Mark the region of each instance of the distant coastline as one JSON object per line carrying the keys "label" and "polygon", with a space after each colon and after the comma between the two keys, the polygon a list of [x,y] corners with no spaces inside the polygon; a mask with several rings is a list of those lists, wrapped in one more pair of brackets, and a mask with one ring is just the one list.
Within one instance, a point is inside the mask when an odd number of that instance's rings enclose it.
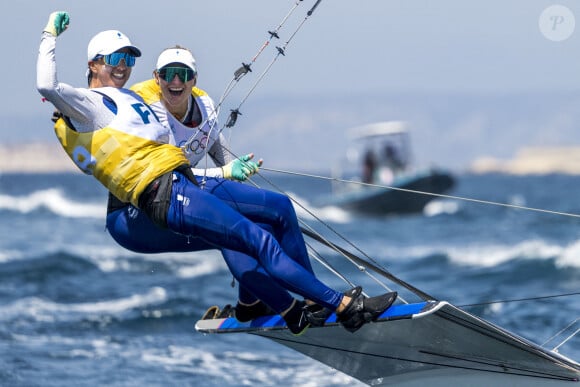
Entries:
{"label": "distant coastline", "polygon": [[[504,160],[491,157],[481,157],[475,160],[466,170],[470,173],[480,174],[489,173],[501,173],[519,175],[560,173],[565,174],[580,175],[580,146],[572,146],[568,147],[526,147],[519,150],[512,159]],[[47,173],[70,172],[81,173],[64,152],[58,143],[49,141],[27,144],[0,144],[0,173]]]}
{"label": "distant coastline", "polygon": [[576,175],[580,174],[580,146],[571,146],[567,147],[528,147],[522,148],[518,151],[513,159],[507,160],[503,160],[490,157],[483,157],[474,161],[469,169],[470,172],[479,174],[492,172],[519,175],[524,175],[535,174],[540,175],[556,173]]}
{"label": "distant coastline", "polygon": [[4,144],[0,145],[0,173],[38,173],[81,172],[72,162],[56,141],[52,142],[44,142],[25,144]]}

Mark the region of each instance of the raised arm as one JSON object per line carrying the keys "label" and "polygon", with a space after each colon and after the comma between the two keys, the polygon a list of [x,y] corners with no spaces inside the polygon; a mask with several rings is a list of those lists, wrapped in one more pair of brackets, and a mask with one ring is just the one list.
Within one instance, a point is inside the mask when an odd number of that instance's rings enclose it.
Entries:
{"label": "raised arm", "polygon": [[88,89],[80,88],[76,88],[58,81],[57,74],[56,57],[55,53],[56,49],[56,37],[67,29],[70,20],[67,12],[60,11],[51,13],[47,25],[42,33],[37,62],[37,89],[41,95],[54,105],[61,113],[80,123],[91,124],[93,114],[90,108],[91,104],[87,103],[87,99],[95,96]]}

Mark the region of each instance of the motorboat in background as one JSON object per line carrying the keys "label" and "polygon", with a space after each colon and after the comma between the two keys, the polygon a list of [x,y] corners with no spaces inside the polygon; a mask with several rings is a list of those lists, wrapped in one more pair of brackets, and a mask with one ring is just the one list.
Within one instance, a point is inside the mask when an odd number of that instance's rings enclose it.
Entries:
{"label": "motorboat in background", "polygon": [[447,171],[433,167],[418,170],[413,164],[408,124],[403,121],[385,121],[354,128],[347,133],[352,141],[346,154],[333,172],[333,187],[331,195],[322,199],[318,204],[328,206],[336,206],[342,209],[367,215],[405,214],[421,212],[425,206],[439,194],[447,193],[455,185],[455,178]]}

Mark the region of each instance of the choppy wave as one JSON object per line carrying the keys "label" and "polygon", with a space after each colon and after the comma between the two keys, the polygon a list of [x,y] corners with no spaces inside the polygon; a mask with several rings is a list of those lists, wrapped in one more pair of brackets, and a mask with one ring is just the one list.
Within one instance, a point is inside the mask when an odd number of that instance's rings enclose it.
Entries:
{"label": "choppy wave", "polygon": [[[291,386],[319,386],[323,379],[326,386],[337,385],[359,385],[359,383],[346,376],[309,359],[296,356],[287,350],[282,348],[275,362],[267,351],[254,350],[250,351],[243,347],[212,353],[203,348],[199,349],[183,346],[173,345],[166,349],[156,349],[147,351],[141,356],[144,362],[153,366],[162,366],[171,372],[180,372],[197,375],[206,380],[222,380],[223,385],[260,385],[265,386],[281,384]],[[298,368],[302,371],[297,374],[291,369]]]}
{"label": "choppy wave", "polygon": [[136,266],[135,262],[142,261],[153,263],[163,263],[164,266],[175,272],[175,275],[180,278],[192,278],[217,273],[221,271],[227,271],[227,267],[219,251],[213,250],[185,253],[176,253],[145,254],[135,253],[127,250],[112,243],[111,246],[83,246],[79,245],[67,248],[69,252],[90,261],[98,267],[104,272],[131,271]]}
{"label": "choppy wave", "polygon": [[166,290],[160,287],[155,287],[143,294],[135,294],[131,296],[115,300],[81,303],[57,303],[44,298],[34,297],[22,298],[13,302],[3,306],[2,320],[11,320],[17,318],[32,318],[33,320],[46,322],[63,321],[75,321],[88,315],[98,314],[118,315],[129,310],[146,306],[161,304],[167,300],[167,294]]}
{"label": "choppy wave", "polygon": [[[485,244],[481,243],[466,245],[452,245],[437,243],[426,245],[419,245],[403,247],[387,246],[383,256],[382,260],[387,262],[392,261],[413,261],[427,259],[431,257],[447,257],[450,262],[456,265],[480,267],[494,267],[510,261],[525,259],[532,260],[554,260],[556,266],[560,268],[572,267],[580,269],[580,241],[565,245],[560,245],[539,239],[532,239],[511,245],[507,244]],[[378,245],[377,251],[385,248]]]}
{"label": "choppy wave", "polygon": [[352,215],[348,212],[337,207],[333,206],[316,207],[312,206],[310,202],[304,198],[290,192],[290,197],[294,200],[293,204],[298,217],[305,219],[314,219],[314,217],[323,221],[328,221],[341,224],[346,224],[352,219]]}
{"label": "choppy wave", "polygon": [[25,258],[27,254],[25,253],[21,250],[11,249],[7,249],[9,250],[1,250],[0,253],[0,263],[2,263],[16,260],[25,259]]}
{"label": "choppy wave", "polygon": [[448,254],[451,261],[457,264],[485,267],[490,267],[497,266],[509,261],[522,259],[535,260],[544,260],[553,259],[558,267],[573,267],[580,268],[580,260],[574,258],[580,250],[580,241],[569,245],[561,246],[540,240],[527,240],[514,245],[501,245],[475,246],[470,246],[458,248],[449,248]]}
{"label": "choppy wave", "polygon": [[458,201],[446,200],[435,200],[430,202],[424,207],[423,212],[424,215],[429,217],[436,216],[442,214],[454,214],[458,212],[460,208]]}
{"label": "choppy wave", "polygon": [[0,210],[5,210],[19,212],[25,214],[41,209],[46,209],[59,216],[73,218],[99,218],[104,219],[106,213],[106,209],[103,204],[79,203],[67,198],[61,189],[51,188],[52,189],[41,190],[33,192],[25,196],[18,196],[0,195]]}
{"label": "choppy wave", "polygon": [[[26,261],[37,261],[65,254],[73,258],[89,262],[97,267],[101,271],[107,273],[122,271],[137,271],[144,270],[142,262],[148,262],[147,267],[160,263],[168,270],[172,271],[177,278],[193,278],[228,271],[227,267],[219,251],[213,250],[185,253],[139,254],[128,251],[111,243],[111,246],[93,245],[60,246],[49,249],[30,251],[26,252],[9,250],[0,251],[0,263],[8,263],[18,261],[26,265]],[[61,260],[62,265],[66,262]]]}
{"label": "choppy wave", "polygon": [[[175,343],[169,337],[167,345],[155,346],[137,339],[131,340],[121,343],[109,336],[88,338],[80,337],[71,338],[57,335],[49,335],[32,337],[16,334],[12,335],[21,351],[30,351],[31,347],[56,348],[59,355],[52,359],[44,359],[43,364],[54,362],[54,367],[61,366],[64,359],[69,365],[79,362],[88,361],[96,367],[74,367],[68,370],[59,383],[51,379],[43,381],[43,385],[83,385],[81,381],[91,381],[91,385],[98,385],[102,384],[124,386],[132,385],[229,386],[263,386],[282,385],[291,387],[340,386],[362,386],[363,384],[347,376],[284,347],[272,343],[276,351],[276,356],[272,356],[272,350],[265,339],[248,336],[229,337],[223,336],[219,339],[209,336],[190,335]],[[126,362],[138,364],[148,370],[132,374],[130,369],[120,372],[113,364],[110,375],[103,375],[103,371],[109,369],[106,360],[111,359],[122,359]],[[65,383],[69,380],[78,382]]]}

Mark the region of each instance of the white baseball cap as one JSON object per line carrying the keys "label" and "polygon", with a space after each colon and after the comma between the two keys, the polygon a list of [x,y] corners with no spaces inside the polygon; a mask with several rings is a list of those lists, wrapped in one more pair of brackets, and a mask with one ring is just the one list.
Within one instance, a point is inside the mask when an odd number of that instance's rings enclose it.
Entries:
{"label": "white baseball cap", "polygon": [[141,57],[141,51],[133,45],[127,36],[117,30],[106,30],[108,31],[103,31],[94,36],[89,42],[87,51],[88,61],[92,61],[98,55],[109,55],[123,48],[128,48],[137,57]]}
{"label": "white baseball cap", "polygon": [[173,63],[179,63],[185,65],[197,73],[196,66],[196,62],[193,56],[189,50],[181,48],[170,48],[163,51],[159,56],[157,61],[156,68],[158,70],[167,65]]}

